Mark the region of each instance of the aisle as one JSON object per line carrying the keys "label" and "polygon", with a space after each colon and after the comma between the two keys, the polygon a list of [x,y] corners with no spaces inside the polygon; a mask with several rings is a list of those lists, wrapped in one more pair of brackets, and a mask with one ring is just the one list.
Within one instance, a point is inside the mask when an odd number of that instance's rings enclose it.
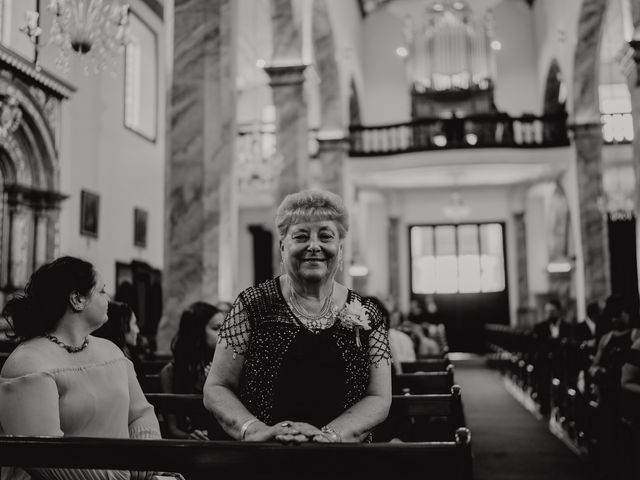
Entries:
{"label": "aisle", "polygon": [[589,478],[587,466],[559,440],[549,432],[547,425],[542,421],[538,420],[515,400],[505,389],[502,379],[498,373],[485,367],[478,361],[464,362],[456,363],[455,376],[456,382],[462,386],[462,396],[467,422],[472,434],[472,444],[474,452],[474,462],[475,480],[584,480]]}

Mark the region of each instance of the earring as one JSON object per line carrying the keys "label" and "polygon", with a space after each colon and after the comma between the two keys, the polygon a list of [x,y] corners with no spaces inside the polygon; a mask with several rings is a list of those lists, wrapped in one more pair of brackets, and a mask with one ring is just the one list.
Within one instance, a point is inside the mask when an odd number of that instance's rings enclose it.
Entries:
{"label": "earring", "polygon": [[343,272],[343,260],[342,253],[339,258],[339,271]]}
{"label": "earring", "polygon": [[281,275],[282,274],[286,273],[285,272],[284,265],[284,261],[283,257],[281,257],[280,264]]}

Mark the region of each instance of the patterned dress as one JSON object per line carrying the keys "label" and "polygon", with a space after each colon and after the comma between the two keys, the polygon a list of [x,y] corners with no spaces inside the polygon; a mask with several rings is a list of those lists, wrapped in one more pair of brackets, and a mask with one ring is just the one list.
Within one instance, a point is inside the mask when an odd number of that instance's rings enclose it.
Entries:
{"label": "patterned dress", "polygon": [[224,341],[235,353],[245,357],[238,395],[249,411],[263,422],[270,425],[283,420],[303,421],[319,427],[328,423],[364,397],[369,383],[369,367],[380,362],[390,362],[390,352],[387,332],[380,309],[353,291],[348,292],[347,303],[357,300],[366,308],[371,330],[360,329],[360,346],[356,340],[355,330],[346,326],[338,318],[330,328],[314,331],[309,329],[294,315],[283,295],[278,277],[245,290],[237,298],[221,329],[219,341]]}

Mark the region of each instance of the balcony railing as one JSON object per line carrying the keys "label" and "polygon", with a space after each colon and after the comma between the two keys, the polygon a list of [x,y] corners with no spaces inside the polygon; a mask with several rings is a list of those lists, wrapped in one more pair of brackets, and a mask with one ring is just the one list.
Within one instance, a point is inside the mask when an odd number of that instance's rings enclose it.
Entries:
{"label": "balcony railing", "polygon": [[609,113],[605,114],[601,114],[601,119],[604,143],[609,145],[614,144],[626,144],[631,143],[634,137],[634,133],[632,115],[631,113]]}
{"label": "balcony railing", "polygon": [[428,118],[405,123],[369,127],[363,126],[354,126],[350,128],[350,156],[371,156],[434,150],[469,148],[536,148],[565,146],[570,144],[567,134],[567,115],[546,115],[542,116],[526,115],[519,117],[512,117],[506,114],[484,114],[463,117],[443,118]]}

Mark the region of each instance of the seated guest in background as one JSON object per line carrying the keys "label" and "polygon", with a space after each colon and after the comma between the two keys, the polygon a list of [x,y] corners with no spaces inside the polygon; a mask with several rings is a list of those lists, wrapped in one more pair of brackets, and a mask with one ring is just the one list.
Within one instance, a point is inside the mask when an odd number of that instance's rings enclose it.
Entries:
{"label": "seated guest in background", "polygon": [[544,306],[544,320],[536,324],[533,329],[534,336],[540,340],[564,338],[570,338],[572,333],[572,329],[570,324],[563,320],[562,311],[562,307],[560,301],[556,299],[549,299]]}
{"label": "seated guest in background", "polygon": [[[377,306],[382,313],[386,327],[388,331],[390,349],[394,374],[402,374],[401,362],[415,362],[416,356],[412,339],[406,334],[396,328],[398,324],[394,324],[387,308],[381,300],[373,296],[363,298],[369,300]],[[395,319],[396,323],[398,319],[396,315]]]}
{"label": "seated guest in background", "polygon": [[599,478],[606,479],[619,478],[622,461],[619,456],[620,452],[615,447],[615,439],[621,436],[618,425],[620,416],[619,406],[622,378],[622,369],[625,364],[636,334],[631,324],[633,312],[629,304],[619,295],[614,294],[607,298],[603,314],[606,319],[611,322],[612,330],[603,336],[600,342],[592,365],[589,372],[596,383],[599,403],[598,425],[599,445]]}
{"label": "seated guest in background", "polygon": [[597,378],[600,388],[617,391],[620,385],[621,371],[634,340],[638,333],[631,323],[633,313],[630,306],[620,295],[615,294],[608,297],[603,314],[612,326],[612,330],[603,336],[599,344],[590,372],[592,376]]}
{"label": "seated guest in background", "polygon": [[[62,257],[39,268],[31,277],[22,295],[9,300],[1,315],[9,320],[13,332],[21,341],[3,366],[0,379],[0,433],[10,435],[99,437],[153,439],[160,438],[159,426],[153,408],[146,400],[135,375],[132,364],[112,342],[90,335],[107,321],[108,296],[102,279],[90,263],[73,257]],[[129,472],[55,469],[37,471],[44,478],[107,479],[129,479]],[[12,475],[21,476],[25,472],[15,471]]]}
{"label": "seated guest in background", "polygon": [[282,275],[241,292],[220,331],[220,338],[205,387],[204,402],[230,436],[243,441],[320,442],[360,442],[369,438],[369,432],[386,418],[391,402],[390,349],[382,312],[376,304],[335,281],[336,272],[341,268],[344,243],[348,228],[348,215],[341,198],[332,193],[319,190],[309,190],[287,195],[277,210],[276,223],[280,238]]}
{"label": "seated guest in background", "polygon": [[107,314],[108,318],[107,322],[99,328],[93,332],[93,336],[104,338],[111,341],[119,347],[128,359],[132,361],[136,374],[140,377],[142,374],[140,354],[139,353],[137,343],[140,330],[138,326],[136,317],[129,305],[123,302],[109,301]]}
{"label": "seated guest in background", "polygon": [[[448,351],[448,346],[445,328],[433,296],[426,296],[426,308],[419,298],[412,299],[410,303],[410,308],[408,316],[409,323],[404,325],[403,330],[413,338],[415,346],[418,356],[437,354]],[[420,328],[414,328],[417,324]]]}
{"label": "seated guest in background", "polygon": [[[171,348],[173,355],[173,360],[162,369],[160,375],[162,391],[166,393],[189,394],[202,394],[204,385],[211,363],[218,337],[218,332],[225,316],[214,306],[205,302],[195,302],[184,311],[181,317],[178,331],[172,341]],[[208,440],[208,432],[203,427],[210,423],[207,419],[196,419],[185,416],[166,415],[167,429],[166,436],[170,438],[189,438],[201,440]]]}
{"label": "seated guest in background", "polygon": [[640,337],[634,341],[628,354],[626,363],[623,367],[621,381],[622,387],[633,392],[640,393]]}
{"label": "seated guest in background", "polygon": [[215,305],[218,310],[224,315],[222,316],[226,316],[232,308],[232,303],[227,301],[218,301]]}
{"label": "seated guest in background", "polygon": [[599,325],[601,324],[601,309],[599,301],[591,301],[586,308],[586,316],[584,321],[576,324],[574,332],[574,339],[578,342],[587,342],[589,346],[597,346],[597,341],[596,336],[598,332]]}

